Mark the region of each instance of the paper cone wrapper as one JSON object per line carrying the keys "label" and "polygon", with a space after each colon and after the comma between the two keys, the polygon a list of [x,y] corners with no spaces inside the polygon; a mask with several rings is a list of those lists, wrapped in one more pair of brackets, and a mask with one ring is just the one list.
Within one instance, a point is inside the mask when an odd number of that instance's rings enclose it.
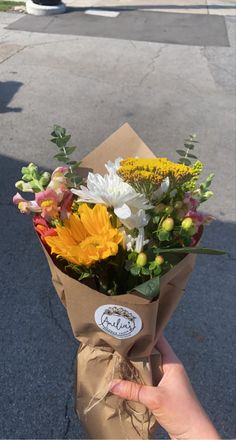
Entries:
{"label": "paper cone wrapper", "polygon": [[[52,275],[53,284],[62,302],[66,308],[74,336],[81,344],[77,357],[76,404],[77,411],[90,439],[127,439],[150,438],[157,425],[155,418],[141,404],[124,401],[109,392],[109,384],[113,379],[122,378],[150,385],[156,385],[160,379],[160,357],[155,347],[157,340],[171,317],[184,291],[188,279],[193,269],[196,257],[192,254],[187,255],[171,270],[161,278],[160,295],[153,300],[149,300],[137,292],[133,292],[115,296],[107,296],[70,277],[60,269],[55,258],[49,255],[48,251],[44,249]],[[84,168],[88,168],[101,173],[105,172],[104,164],[109,160],[114,160],[120,156],[124,158],[132,156],[149,157],[155,157],[151,151],[136,134],[129,125],[125,124],[107,140],[84,159],[82,164]]]}

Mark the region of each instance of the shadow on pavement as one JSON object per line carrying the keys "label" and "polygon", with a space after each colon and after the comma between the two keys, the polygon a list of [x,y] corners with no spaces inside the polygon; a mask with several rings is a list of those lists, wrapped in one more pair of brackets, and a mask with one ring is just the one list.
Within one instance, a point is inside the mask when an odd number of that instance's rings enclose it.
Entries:
{"label": "shadow on pavement", "polygon": [[100,16],[84,14],[83,12],[73,9],[69,9],[67,13],[56,16],[38,16],[26,15],[8,26],[7,29],[56,34],[74,35],[85,36],[100,38],[109,38],[130,40],[190,45],[195,46],[229,46],[229,42],[224,17],[205,14],[186,14],[163,12],[156,12],[133,10],[127,12],[123,11],[113,20]]}
{"label": "shadow on pavement", "polygon": [[6,81],[4,82],[0,81],[0,113],[15,112],[21,112],[23,108],[17,107],[10,107],[8,106],[11,101],[16,93],[17,93],[19,89],[23,84],[22,82],[14,81]]}
{"label": "shadow on pavement", "polygon": [[[31,226],[31,217],[22,216],[12,204],[11,199],[15,192],[14,184],[20,175],[20,170],[25,163],[0,155],[1,179],[0,219],[2,232],[0,273],[1,283],[0,308],[0,348],[1,352],[0,365],[0,438],[51,439],[62,439],[66,438],[83,439],[84,435],[74,411],[74,362],[78,345],[73,337],[65,311],[52,287],[49,270],[44,256]],[[235,236],[235,224],[217,220],[206,230],[203,245],[228,250],[228,255],[223,257],[199,256],[197,265],[184,297],[167,329],[166,335],[180,358],[184,363],[199,397],[223,438],[233,438],[235,410],[233,406],[234,396],[233,382],[234,372],[234,355],[233,351],[235,319],[234,278],[236,254],[233,240]]]}

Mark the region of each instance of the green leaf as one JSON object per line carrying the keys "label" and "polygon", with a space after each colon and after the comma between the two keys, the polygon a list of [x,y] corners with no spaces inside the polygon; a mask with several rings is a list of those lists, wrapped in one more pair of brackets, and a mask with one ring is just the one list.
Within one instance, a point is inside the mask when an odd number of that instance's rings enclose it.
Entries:
{"label": "green leaf", "polygon": [[[64,135],[63,138],[64,142],[67,143],[69,143],[67,142],[71,139],[71,135]],[[77,148],[75,147],[67,147],[70,148]]]}
{"label": "green leaf", "polygon": [[205,182],[206,189],[207,188],[209,188],[215,175],[213,174],[215,173],[211,173],[207,178]]}
{"label": "green leaf", "polygon": [[85,273],[82,273],[79,277],[79,281],[83,279],[91,277],[91,273],[83,272]]}
{"label": "green leaf", "polygon": [[141,272],[142,275],[150,275],[150,272],[148,268],[142,267]]}
{"label": "green leaf", "polygon": [[186,155],[186,151],[182,150],[176,150],[177,153],[181,156],[185,156]]}
{"label": "green leaf", "polygon": [[194,144],[190,143],[187,143],[187,141],[184,145],[185,148],[191,150],[195,149],[194,148]]}
{"label": "green leaf", "polygon": [[220,255],[222,255],[226,254],[226,252],[221,250],[207,248],[193,247],[185,247],[181,248],[175,248],[169,249],[171,248],[165,249],[159,249],[159,253],[161,254],[166,253],[181,253],[188,254],[186,253],[199,254]]}
{"label": "green leaf", "polygon": [[82,183],[83,179],[81,177],[77,176],[78,177],[73,177],[73,182],[76,184]]}
{"label": "green leaf", "polygon": [[67,142],[65,139],[66,138],[57,138],[56,145],[60,148],[66,147],[65,146]]}
{"label": "green leaf", "polygon": [[64,161],[68,158],[64,155],[66,154],[60,153],[57,154],[52,157],[55,158],[59,160],[60,161]]}
{"label": "green leaf", "polygon": [[196,156],[192,154],[188,153],[187,157],[190,158],[197,159],[197,156]]}
{"label": "green leaf", "polygon": [[169,232],[162,230],[158,232],[158,237],[160,241],[165,241],[169,240],[170,236]]}
{"label": "green leaf", "polygon": [[65,147],[66,154],[69,155],[73,153],[75,151],[76,147],[74,146],[70,146],[72,147]]}
{"label": "green leaf", "polygon": [[153,221],[154,224],[158,224],[160,220],[161,216],[157,216],[153,217],[152,221]]}
{"label": "green leaf", "polygon": [[152,261],[149,266],[150,271],[151,270],[154,270],[155,269],[157,265],[155,261]]}
{"label": "green leaf", "polygon": [[131,261],[136,261],[137,257],[138,254],[135,252],[133,251],[129,253],[128,256],[128,260]]}
{"label": "green leaf", "polygon": [[188,166],[191,165],[191,161],[189,159],[185,158],[180,158],[179,161],[181,163]]}
{"label": "green leaf", "polygon": [[58,125],[54,125],[53,130],[54,131],[50,134],[53,136],[58,137],[64,136],[66,132],[65,128],[62,128],[62,127]]}
{"label": "green leaf", "polygon": [[137,291],[146,297],[146,298],[151,299],[156,297],[159,296],[160,290],[160,276],[153,278],[135,287],[136,292]]}
{"label": "green leaf", "polygon": [[133,276],[138,276],[140,273],[141,268],[137,266],[132,266],[134,267],[131,267],[130,271]]}
{"label": "green leaf", "polygon": [[68,165],[72,165],[70,166],[75,165],[78,163],[75,161],[67,161],[66,164]]}
{"label": "green leaf", "polygon": [[156,268],[154,270],[154,275],[155,277],[159,275],[160,275],[162,270],[160,266],[156,266]]}

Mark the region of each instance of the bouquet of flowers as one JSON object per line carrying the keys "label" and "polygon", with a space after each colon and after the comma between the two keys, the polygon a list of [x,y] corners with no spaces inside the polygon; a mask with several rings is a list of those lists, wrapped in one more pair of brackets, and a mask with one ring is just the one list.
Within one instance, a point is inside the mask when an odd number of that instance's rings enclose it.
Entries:
{"label": "bouquet of flowers", "polygon": [[33,213],[33,225],[42,245],[50,267],[54,286],[67,311],[75,337],[81,342],[77,358],[77,383],[76,402],[77,410],[90,438],[148,438],[157,424],[148,411],[137,403],[130,404],[109,393],[109,383],[115,378],[133,379],[141,383],[157,384],[158,380],[152,367],[158,356],[155,345],[182,295],[189,276],[194,266],[195,254],[204,253],[220,255],[224,252],[198,247],[204,227],[212,221],[212,216],[199,212],[199,206],[214,194],[209,189],[214,175],[210,174],[204,182],[199,184],[202,164],[193,153],[196,139],[193,135],[185,141],[184,150],[176,150],[180,156],[179,162],[175,163],[166,158],[157,158],[129,126],[126,124],[85,158],[82,164],[70,158],[76,147],[68,145],[70,137],[64,128],[55,125],[52,135],[52,142],[60,149],[55,157],[64,164],[51,173],[40,171],[34,163],[22,168],[22,179],[15,184],[21,191],[35,193],[35,200],[26,200],[18,192],[12,199],[22,213]]}

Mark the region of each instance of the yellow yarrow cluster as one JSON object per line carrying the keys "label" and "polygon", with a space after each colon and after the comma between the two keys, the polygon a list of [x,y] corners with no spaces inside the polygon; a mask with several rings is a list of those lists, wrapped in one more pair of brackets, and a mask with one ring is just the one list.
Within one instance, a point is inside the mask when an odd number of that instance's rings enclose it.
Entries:
{"label": "yellow yarrow cluster", "polygon": [[121,161],[121,166],[118,171],[121,178],[130,183],[146,183],[146,182],[155,184],[160,185],[163,180],[168,176],[172,182],[176,184],[180,184],[190,179],[195,175],[194,170],[190,167],[183,164],[177,164],[170,161],[166,158],[143,159],[141,158],[128,158]]}

